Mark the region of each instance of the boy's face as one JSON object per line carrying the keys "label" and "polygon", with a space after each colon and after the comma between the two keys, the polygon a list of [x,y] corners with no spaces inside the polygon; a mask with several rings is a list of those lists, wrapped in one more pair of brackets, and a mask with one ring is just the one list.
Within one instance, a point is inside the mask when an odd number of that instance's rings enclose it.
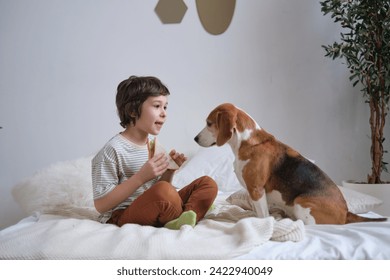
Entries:
{"label": "boy's face", "polygon": [[166,119],[167,115],[166,111],[168,103],[167,96],[160,95],[162,96],[148,97],[142,105],[141,115],[135,124],[135,127],[149,134],[158,135]]}

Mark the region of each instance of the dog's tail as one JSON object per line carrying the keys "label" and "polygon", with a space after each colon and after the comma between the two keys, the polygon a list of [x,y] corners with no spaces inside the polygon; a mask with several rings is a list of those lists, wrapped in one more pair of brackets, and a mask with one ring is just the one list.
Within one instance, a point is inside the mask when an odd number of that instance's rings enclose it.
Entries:
{"label": "dog's tail", "polygon": [[363,217],[353,213],[349,212],[347,214],[346,224],[350,223],[367,222],[378,222],[387,221],[387,218],[373,218]]}

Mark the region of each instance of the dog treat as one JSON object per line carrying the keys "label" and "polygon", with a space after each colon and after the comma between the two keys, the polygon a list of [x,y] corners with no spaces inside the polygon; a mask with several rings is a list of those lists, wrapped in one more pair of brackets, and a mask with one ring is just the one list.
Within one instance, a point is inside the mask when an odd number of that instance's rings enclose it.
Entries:
{"label": "dog treat", "polygon": [[157,139],[155,136],[154,139],[148,141],[149,159],[153,157],[155,155],[160,153],[164,153],[168,158],[168,169],[175,170],[179,169],[179,167],[176,163],[165,150],[162,146],[157,144]]}
{"label": "dog treat", "polygon": [[162,146],[157,144],[155,140],[155,154],[157,154],[164,153],[168,158],[168,169],[175,170],[179,169],[179,167],[176,163],[166,151]]}
{"label": "dog treat", "polygon": [[172,159],[170,155],[168,155],[169,159],[168,161],[169,165],[168,164],[168,169],[172,170],[176,170],[180,168],[176,162]]}
{"label": "dog treat", "polygon": [[154,137],[154,139],[148,141],[147,143],[148,145],[149,159],[153,157],[155,153],[156,141],[156,137]]}

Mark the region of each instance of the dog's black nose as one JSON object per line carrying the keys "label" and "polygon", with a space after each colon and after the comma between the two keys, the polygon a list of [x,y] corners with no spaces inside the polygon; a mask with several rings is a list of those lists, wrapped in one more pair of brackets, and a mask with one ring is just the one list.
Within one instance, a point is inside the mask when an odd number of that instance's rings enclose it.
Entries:
{"label": "dog's black nose", "polygon": [[199,137],[200,136],[196,136],[194,139],[194,141],[198,143]]}

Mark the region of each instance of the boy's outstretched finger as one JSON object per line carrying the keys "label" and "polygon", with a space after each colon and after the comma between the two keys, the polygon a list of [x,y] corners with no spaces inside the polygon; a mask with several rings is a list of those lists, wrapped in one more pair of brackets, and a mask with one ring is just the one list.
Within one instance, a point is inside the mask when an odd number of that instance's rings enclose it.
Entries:
{"label": "boy's outstretched finger", "polygon": [[172,150],[169,154],[169,155],[172,159],[173,160],[174,160],[177,165],[180,166],[187,160],[187,158],[183,153],[179,153],[174,150]]}

